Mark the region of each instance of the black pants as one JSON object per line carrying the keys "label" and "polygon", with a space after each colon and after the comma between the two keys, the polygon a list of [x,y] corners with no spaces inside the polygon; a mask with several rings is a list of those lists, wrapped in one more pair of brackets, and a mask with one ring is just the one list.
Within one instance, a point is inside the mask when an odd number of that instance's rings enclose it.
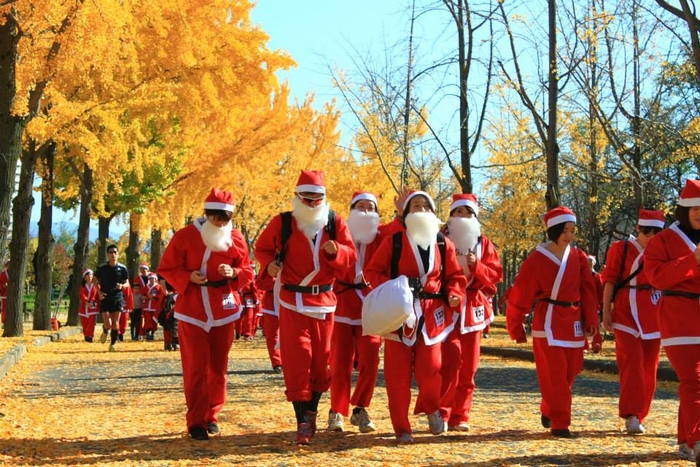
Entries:
{"label": "black pants", "polygon": [[130,327],[132,339],[137,339],[140,333],[141,327],[142,313],[142,309],[133,309],[130,314]]}

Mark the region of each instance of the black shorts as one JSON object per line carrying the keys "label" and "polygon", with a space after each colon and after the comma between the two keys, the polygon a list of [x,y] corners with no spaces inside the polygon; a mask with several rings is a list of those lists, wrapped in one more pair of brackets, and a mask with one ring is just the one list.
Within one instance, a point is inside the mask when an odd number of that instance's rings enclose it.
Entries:
{"label": "black shorts", "polygon": [[106,297],[101,303],[100,308],[101,312],[121,312],[123,309],[123,301],[121,298],[111,297]]}

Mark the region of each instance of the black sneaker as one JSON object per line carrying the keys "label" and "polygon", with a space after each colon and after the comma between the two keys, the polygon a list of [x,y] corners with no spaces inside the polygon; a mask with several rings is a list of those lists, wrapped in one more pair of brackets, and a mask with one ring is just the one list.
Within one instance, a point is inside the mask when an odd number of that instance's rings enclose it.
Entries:
{"label": "black sneaker", "polygon": [[118,341],[123,342],[124,340],[124,335],[122,334],[118,334]]}
{"label": "black sneaker", "polygon": [[282,372],[282,366],[280,365],[276,365],[278,366],[273,367],[273,372],[277,374],[283,373]]}
{"label": "black sneaker", "polygon": [[570,438],[571,434],[569,429],[554,429],[550,432],[553,437],[566,438]]}
{"label": "black sneaker", "polygon": [[188,429],[191,438],[195,440],[206,440],[210,439],[208,434],[207,429],[203,428],[204,427],[195,426]]}
{"label": "black sneaker", "polygon": [[208,422],[207,427],[207,432],[210,434],[218,434],[220,431],[217,423],[215,422]]}
{"label": "black sneaker", "polygon": [[548,429],[549,428],[551,427],[551,420],[546,416],[542,414],[541,417],[541,423],[543,427]]}

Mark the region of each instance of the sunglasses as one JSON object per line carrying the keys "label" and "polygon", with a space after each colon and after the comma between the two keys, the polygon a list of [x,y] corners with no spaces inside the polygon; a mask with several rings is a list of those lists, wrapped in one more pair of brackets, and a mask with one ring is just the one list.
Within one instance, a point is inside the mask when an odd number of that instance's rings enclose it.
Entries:
{"label": "sunglasses", "polygon": [[303,203],[311,206],[315,206],[319,205],[324,201],[325,197],[326,196],[322,196],[319,198],[313,198],[304,196],[298,193],[298,197],[302,200]]}

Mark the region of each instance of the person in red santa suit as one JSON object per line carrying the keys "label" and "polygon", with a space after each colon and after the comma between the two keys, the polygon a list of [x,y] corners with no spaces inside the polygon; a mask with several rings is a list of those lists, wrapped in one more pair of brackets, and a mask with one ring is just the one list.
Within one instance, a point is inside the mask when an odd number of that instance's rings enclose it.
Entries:
{"label": "person in red santa suit", "polygon": [[661,344],[679,379],[679,409],[678,432],[679,452],[682,457],[695,461],[696,466],[700,466],[700,373],[700,320],[696,317],[700,316],[700,180],[686,180],[675,211],[676,221],[668,228],[655,235],[646,246],[643,257],[645,274],[651,286],[660,291],[659,318]]}
{"label": "person in red santa suit", "polygon": [[3,269],[0,273],[0,312],[1,322],[4,323],[6,316],[7,299],[9,280],[9,269],[10,261],[6,260],[4,264]]}
{"label": "person in red santa suit", "polygon": [[[347,221],[357,252],[357,261],[338,278],[336,292],[338,303],[334,318],[334,325],[331,348],[331,404],[328,421],[328,431],[344,431],[344,417],[349,416],[349,404],[354,406],[350,419],[351,424],[357,426],[362,433],[374,432],[376,428],[369,416],[367,409],[370,405],[378,375],[381,336],[363,335],[361,310],[362,303],[368,288],[363,272],[364,265],[368,263],[378,248],[383,238],[377,210],[377,199],[374,194],[367,192],[355,192],[351,201],[350,211]],[[358,374],[355,389],[351,397],[351,375],[356,361]]]}
{"label": "person in red santa suit", "polygon": [[606,264],[603,274],[603,327],[615,335],[615,351],[620,380],[618,415],[625,420],[625,428],[628,434],[641,434],[645,432],[643,423],[650,410],[656,386],[656,375],[660,357],[660,335],[658,321],[658,308],[659,294],[650,285],[644,269],[644,256],[645,249],[651,239],[662,230],[666,222],[663,211],[640,209],[636,228],[638,237],[631,235],[627,239],[613,243],[607,253]]}
{"label": "person in red santa suit", "polygon": [[279,343],[279,308],[275,300],[274,294],[275,278],[270,276],[263,267],[256,280],[256,284],[262,295],[260,299],[262,314],[262,331],[265,339],[271,366],[274,372],[278,374],[282,373],[282,364],[281,353]]}
{"label": "person in red santa suit", "polygon": [[96,318],[100,311],[99,302],[100,298],[99,293],[99,285],[95,284],[93,271],[90,269],[83,270],[83,277],[79,294],[80,301],[79,306],[79,314],[83,331],[84,339],[87,342],[93,342]]}
{"label": "person in red santa suit", "polygon": [[[602,319],[603,295],[603,279],[601,274],[594,269],[597,263],[596,255],[587,255],[590,270],[596,286],[596,296],[598,299],[598,309],[599,319]],[[591,343],[590,347],[595,354],[599,353],[602,349],[603,341],[603,337],[599,327],[597,332],[591,337]],[[587,338],[584,348],[585,353],[589,348],[589,343]]]}
{"label": "person in red santa suit", "polygon": [[156,273],[152,272],[148,274],[148,281],[146,289],[143,295],[142,324],[141,333],[145,336],[146,340],[154,341],[154,335],[158,325],[157,320],[165,300],[165,293],[158,281],[158,277]]}
{"label": "person in red santa suit", "polygon": [[479,207],[476,196],[472,194],[455,194],[450,208],[450,216],[447,226],[448,237],[455,244],[457,259],[467,280],[466,299],[455,328],[442,344],[442,365],[441,414],[447,423],[450,431],[470,431],[469,418],[475,386],[475,375],[478,368],[482,333],[494,318],[491,297],[496,293],[496,285],[503,280],[503,270],[496,248],[486,236],[482,235],[480,223],[478,219]]}
{"label": "person in red santa suit", "polygon": [[124,303],[124,307],[119,318],[118,327],[118,341],[123,342],[124,340],[124,335],[129,319],[128,319],[132,312],[134,307],[134,296],[132,287],[128,287],[123,290]]}
{"label": "person in red santa suit", "polygon": [[408,320],[396,331],[385,336],[384,365],[384,374],[392,424],[397,441],[401,443],[414,443],[413,433],[408,415],[411,399],[411,382],[414,375],[419,389],[413,414],[427,413],[430,431],[436,436],[445,432],[445,424],[440,412],[441,374],[441,344],[453,329],[462,303],[467,282],[456,257],[454,245],[448,238],[444,237],[445,255],[441,254],[437,241],[441,222],[435,215],[435,203],[426,192],[413,190],[405,198],[401,219],[407,228],[385,239],[365,269],[365,277],[374,289],[391,279],[395,236],[401,237],[401,249],[396,266],[396,277],[406,276],[414,291],[413,310]]}
{"label": "person in red santa suit", "polygon": [[240,295],[243,309],[241,316],[238,322],[240,325],[239,332],[243,339],[248,341],[253,340],[257,329],[255,324],[256,320],[257,293],[257,288],[254,280],[240,291]]}
{"label": "person in red santa suit", "polygon": [[146,298],[145,294],[147,290],[149,267],[147,263],[141,263],[139,266],[139,273],[134,280],[132,293],[134,303],[133,308],[130,314],[130,320],[131,340],[138,340],[141,335],[142,321],[142,309]]}
{"label": "person in red santa suit", "polygon": [[[274,259],[283,247],[281,239],[283,219],[281,214],[274,217],[259,237],[255,246],[255,257],[270,276],[276,277],[279,302],[280,347],[282,359],[285,363],[283,373],[287,399],[294,407],[297,423],[296,443],[308,444],[315,433],[318,404],[322,395],[330,386],[330,373],[328,369],[336,298],[332,288],[336,277],[351,268],[356,260],[356,254],[352,238],[344,220],[336,215],[329,217],[329,206],[325,199],[325,183],[323,171],[302,170],[295,189],[295,196],[292,200],[292,220],[291,233],[285,245],[290,254],[283,255],[281,265]],[[335,241],[330,238],[331,230],[335,232]],[[328,227],[329,219],[334,219],[334,225]]]}
{"label": "person in red santa suit", "polygon": [[178,321],[178,332],[187,410],[186,421],[189,434],[194,440],[207,440],[210,434],[220,433],[217,416],[225,402],[228,359],[234,336],[234,322],[240,315],[240,309],[233,292],[247,285],[253,277],[246,241],[242,234],[232,226],[231,220],[234,208],[234,199],[231,193],[213,188],[205,200],[203,217],[176,232],[166,248],[157,271],[179,293],[175,305],[175,317]]}
{"label": "person in red santa suit", "polygon": [[536,298],[532,325],[533,349],[541,396],[541,422],[544,428],[550,428],[553,437],[570,437],[572,395],[571,388],[576,377],[583,368],[583,349],[587,335],[593,335],[599,326],[595,285],[589,267],[586,253],[572,244],[575,237],[576,217],[569,208],[560,205],[545,214],[548,242],[538,245],[522,264],[507,300],[506,315],[508,332],[511,338],[520,344],[527,341],[524,320]]}

